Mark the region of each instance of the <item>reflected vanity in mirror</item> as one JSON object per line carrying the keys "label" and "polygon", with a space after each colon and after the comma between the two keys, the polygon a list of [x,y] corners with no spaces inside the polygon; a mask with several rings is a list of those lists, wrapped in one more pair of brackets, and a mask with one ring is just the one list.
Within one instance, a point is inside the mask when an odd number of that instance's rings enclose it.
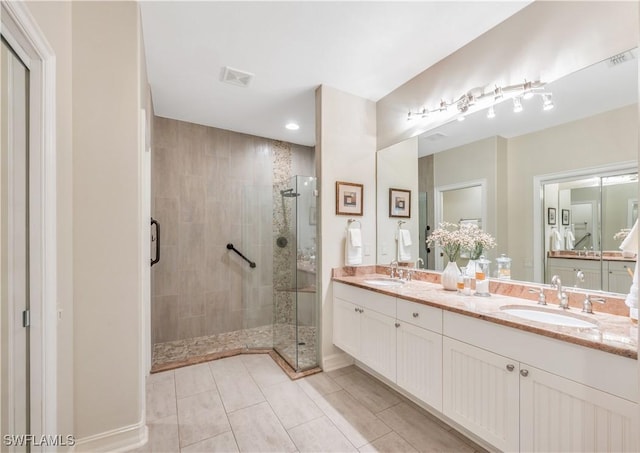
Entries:
{"label": "reflected vanity in mirror", "polygon": [[[431,130],[428,122],[415,126],[426,132],[378,152],[378,264],[389,264],[394,257],[395,227],[387,216],[389,188],[398,187],[414,190],[412,216],[404,227],[410,229],[416,247],[413,253],[424,260],[428,269],[442,270],[446,264],[440,250],[426,247],[425,240],[440,221],[455,222],[475,221],[496,239],[497,247],[486,254],[492,262],[503,253],[511,257],[511,279],[545,284],[552,274],[559,274],[567,285],[626,294],[632,281],[628,271],[635,267],[635,258],[622,257],[618,233],[630,227],[637,217],[638,83],[637,49],[624,52],[625,58],[612,58],[546,84],[543,89],[554,97],[551,109],[540,96],[519,99],[520,112],[511,98],[495,104],[491,110],[464,111],[464,121],[452,120]],[[547,208],[555,208],[555,225],[548,224]],[[559,237],[557,245],[551,243],[551,229],[554,225]]]}

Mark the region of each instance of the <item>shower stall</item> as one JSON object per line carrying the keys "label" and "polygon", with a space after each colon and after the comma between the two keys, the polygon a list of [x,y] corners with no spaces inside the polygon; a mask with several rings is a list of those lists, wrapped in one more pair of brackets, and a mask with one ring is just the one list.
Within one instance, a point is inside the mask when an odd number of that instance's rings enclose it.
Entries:
{"label": "shower stall", "polygon": [[152,268],[152,371],[158,371],[201,360],[208,360],[239,353],[276,351],[295,372],[317,367],[318,300],[316,294],[316,178],[308,176],[291,176],[300,172],[313,171],[314,152],[312,148],[156,117],[154,129],[154,147],[152,175],[152,218],[161,225],[162,241],[153,227],[156,240],[151,249],[161,250],[160,259]]}

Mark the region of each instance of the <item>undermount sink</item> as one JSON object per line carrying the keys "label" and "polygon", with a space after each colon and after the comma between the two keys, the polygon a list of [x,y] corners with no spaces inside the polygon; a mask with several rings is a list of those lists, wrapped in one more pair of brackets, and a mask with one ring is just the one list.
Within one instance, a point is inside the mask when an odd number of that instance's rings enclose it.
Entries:
{"label": "undermount sink", "polygon": [[534,307],[512,306],[504,306],[500,308],[505,313],[525,319],[538,322],[560,326],[580,328],[597,328],[597,322],[585,319],[574,315],[561,313],[554,310]]}
{"label": "undermount sink", "polygon": [[364,279],[364,283],[372,285],[383,286],[399,286],[404,284],[404,282],[398,279],[386,277],[376,277],[378,278]]}

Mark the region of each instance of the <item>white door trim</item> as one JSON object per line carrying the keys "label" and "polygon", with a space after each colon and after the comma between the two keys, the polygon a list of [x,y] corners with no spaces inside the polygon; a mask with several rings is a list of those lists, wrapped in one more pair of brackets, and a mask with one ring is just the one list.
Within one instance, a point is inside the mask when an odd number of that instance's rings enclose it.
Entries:
{"label": "white door trim", "polygon": [[[30,247],[31,359],[31,433],[37,436],[57,433],[57,338],[56,211],[56,146],[55,114],[56,62],[54,53],[40,29],[23,2],[2,2],[0,12],[3,35],[30,70],[30,170],[30,197],[29,201],[30,229],[29,233]],[[36,446],[31,451],[39,451]]]}

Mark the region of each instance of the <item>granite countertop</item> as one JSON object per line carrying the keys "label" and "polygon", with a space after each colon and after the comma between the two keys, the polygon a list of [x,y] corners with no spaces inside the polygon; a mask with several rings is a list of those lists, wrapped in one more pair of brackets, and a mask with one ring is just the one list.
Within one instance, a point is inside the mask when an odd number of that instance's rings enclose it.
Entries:
{"label": "granite countertop", "polygon": [[605,251],[601,253],[593,254],[593,252],[587,252],[590,254],[585,256],[584,252],[564,250],[560,251],[550,251],[546,253],[549,258],[558,258],[575,259],[596,261],[600,261],[602,254],[602,261],[620,261],[624,262],[635,263],[637,257],[623,257],[621,252],[611,251]]}
{"label": "granite countertop", "polygon": [[369,278],[389,277],[384,274],[376,273],[360,274],[355,275],[334,275],[333,280],[339,282],[410,301],[431,306],[529,332],[631,358],[637,360],[637,351],[638,325],[633,323],[629,317],[598,312],[599,304],[594,303],[594,314],[586,314],[573,307],[565,312],[551,301],[544,309],[587,320],[597,323],[598,328],[579,328],[553,325],[540,322],[531,321],[505,313],[500,307],[506,305],[514,305],[535,310],[541,308],[535,301],[523,298],[500,294],[493,294],[489,297],[463,296],[454,291],[445,291],[439,283],[413,280],[401,286],[382,287],[364,283]]}

